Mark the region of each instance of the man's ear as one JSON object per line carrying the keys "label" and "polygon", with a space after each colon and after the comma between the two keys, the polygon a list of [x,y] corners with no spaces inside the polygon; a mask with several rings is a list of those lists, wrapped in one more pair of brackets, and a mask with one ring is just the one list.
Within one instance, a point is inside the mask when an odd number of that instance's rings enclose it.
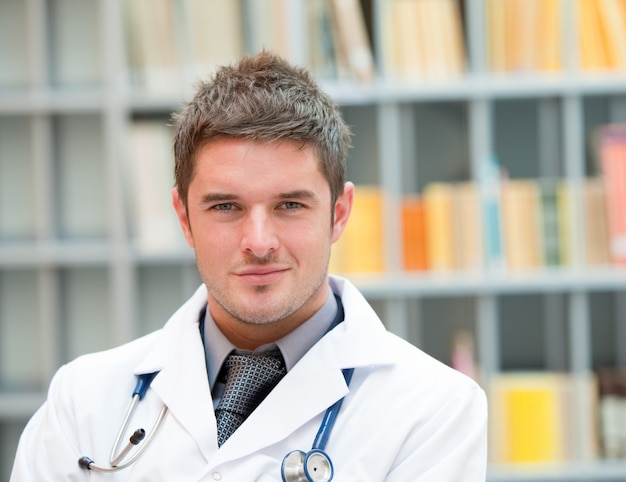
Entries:
{"label": "man's ear", "polygon": [[182,200],[179,192],[176,188],[172,188],[171,192],[172,198],[172,203],[185,238],[187,242],[190,247],[194,248],[193,238],[189,221],[188,212],[184,202]]}
{"label": "man's ear", "polygon": [[347,224],[353,204],[354,196],[354,185],[350,182],[345,182],[343,193],[336,200],[334,208],[334,217],[332,239],[333,244],[339,239]]}

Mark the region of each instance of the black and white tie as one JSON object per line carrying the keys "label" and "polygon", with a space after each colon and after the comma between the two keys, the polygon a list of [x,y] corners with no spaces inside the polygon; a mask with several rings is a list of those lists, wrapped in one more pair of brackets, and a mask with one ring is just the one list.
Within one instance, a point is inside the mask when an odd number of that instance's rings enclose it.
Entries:
{"label": "black and white tie", "polygon": [[269,352],[243,355],[232,352],[226,359],[222,369],[225,373],[225,388],[218,406],[215,411],[217,420],[218,440],[218,446],[222,445],[262,401],[282,378],[287,373],[283,358],[279,350]]}

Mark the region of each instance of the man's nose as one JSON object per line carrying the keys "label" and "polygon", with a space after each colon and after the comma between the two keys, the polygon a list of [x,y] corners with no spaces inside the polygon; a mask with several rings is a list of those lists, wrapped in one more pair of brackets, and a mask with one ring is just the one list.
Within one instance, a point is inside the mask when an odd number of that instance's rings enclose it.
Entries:
{"label": "man's nose", "polygon": [[241,244],[241,249],[259,258],[261,258],[278,248],[278,238],[275,226],[270,215],[263,208],[254,208],[248,212],[244,221],[243,226]]}

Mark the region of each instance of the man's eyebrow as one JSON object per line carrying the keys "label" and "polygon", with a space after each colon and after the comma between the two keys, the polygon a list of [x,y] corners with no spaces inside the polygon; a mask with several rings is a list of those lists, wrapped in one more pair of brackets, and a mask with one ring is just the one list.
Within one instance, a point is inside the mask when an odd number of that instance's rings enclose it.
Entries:
{"label": "man's eyebrow", "polygon": [[296,191],[291,191],[279,194],[279,199],[309,199],[317,197],[314,192],[309,190],[294,190]]}
{"label": "man's eyebrow", "polygon": [[225,193],[209,193],[204,195],[201,199],[202,203],[209,203],[225,201],[233,201],[239,198],[235,194]]}

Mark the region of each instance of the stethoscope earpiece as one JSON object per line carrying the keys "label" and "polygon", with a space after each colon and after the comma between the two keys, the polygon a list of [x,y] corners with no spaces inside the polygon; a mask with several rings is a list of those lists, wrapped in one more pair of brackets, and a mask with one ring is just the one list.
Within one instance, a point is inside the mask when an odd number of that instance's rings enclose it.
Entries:
{"label": "stethoscope earpiece", "polygon": [[291,452],[283,459],[282,468],[282,476],[283,482],[329,482],[333,479],[334,472],[332,463],[325,451],[314,449],[305,454],[303,451],[297,450]]}

